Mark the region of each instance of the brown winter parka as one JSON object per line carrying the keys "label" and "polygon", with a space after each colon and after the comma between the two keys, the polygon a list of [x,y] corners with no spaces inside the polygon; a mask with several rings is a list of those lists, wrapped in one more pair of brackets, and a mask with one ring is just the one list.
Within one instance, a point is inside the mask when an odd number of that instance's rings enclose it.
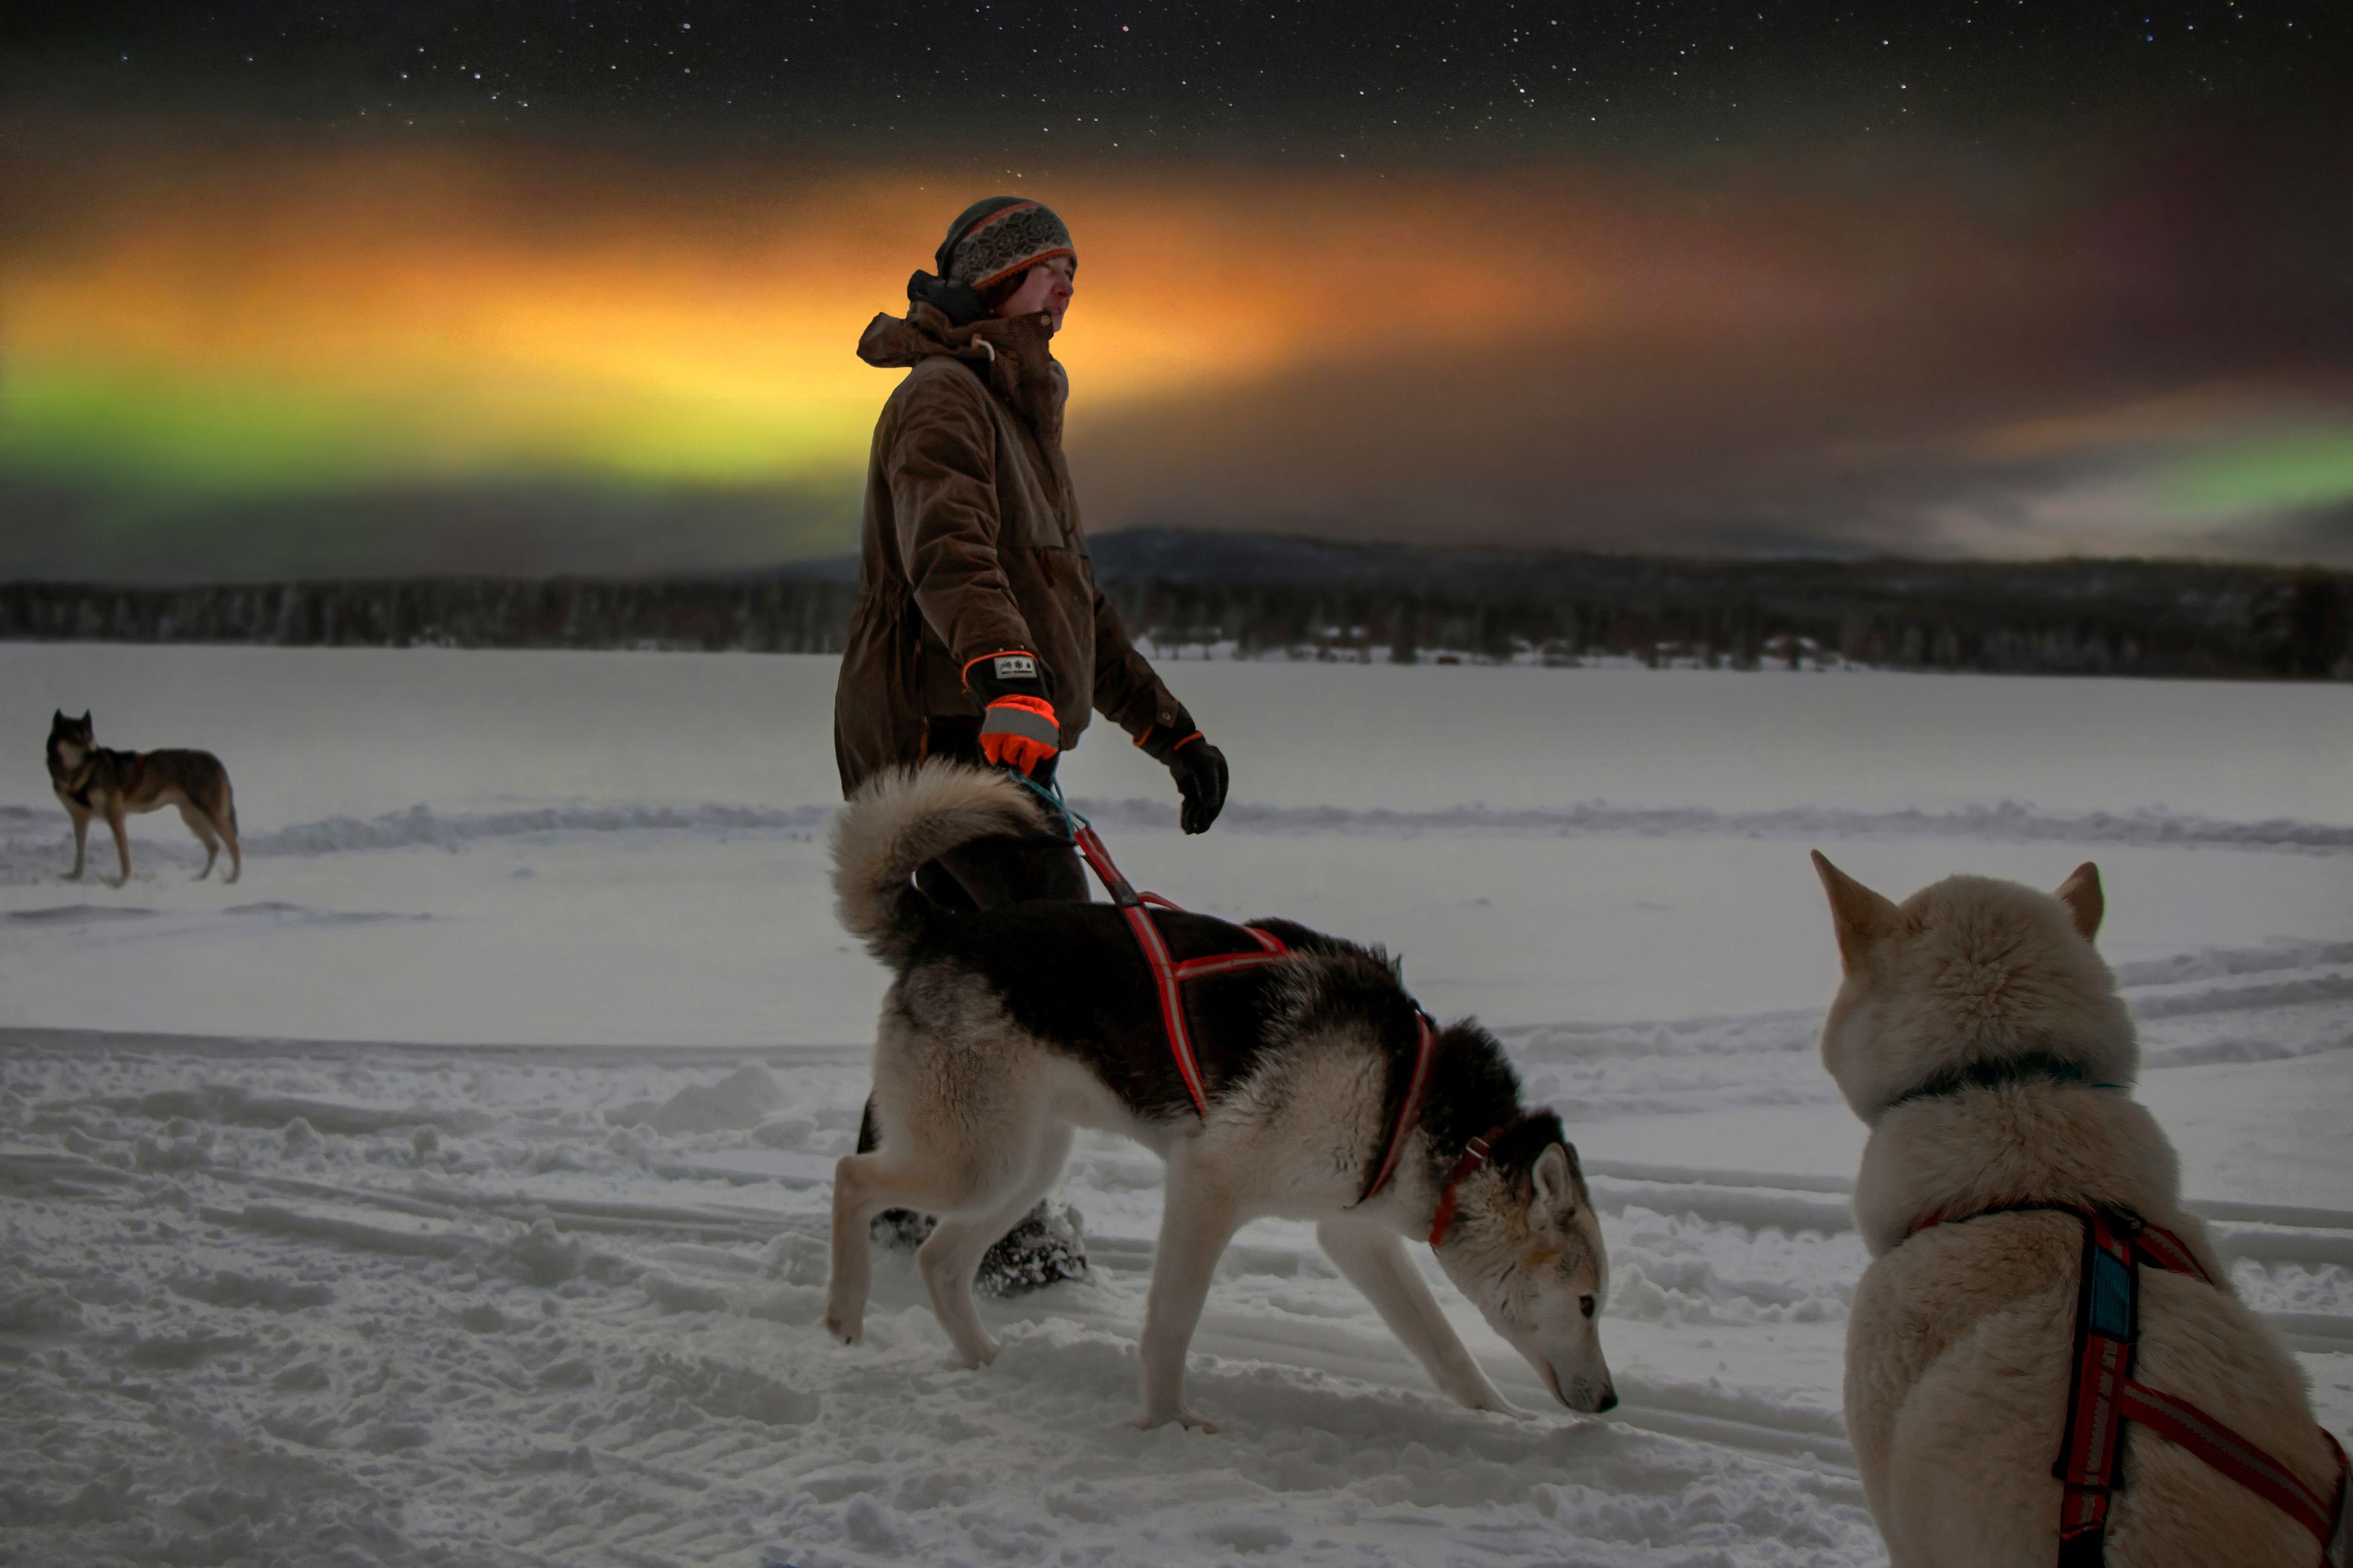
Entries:
{"label": "brown winter parka", "polygon": [[954,327],[940,310],[918,301],[903,319],[879,314],[864,331],[857,352],[871,365],[910,370],[884,406],[872,443],[861,532],[860,588],[837,691],[834,741],[845,795],[881,769],[924,758],[934,721],[977,724],[983,703],[964,683],[965,667],[986,655],[1023,650],[1039,658],[1068,751],[1099,710],[1134,737],[1176,721],[1178,705],[1134,646],[1096,585],[1059,437],[1068,381],[1049,350],[1048,319],[1043,313]]}

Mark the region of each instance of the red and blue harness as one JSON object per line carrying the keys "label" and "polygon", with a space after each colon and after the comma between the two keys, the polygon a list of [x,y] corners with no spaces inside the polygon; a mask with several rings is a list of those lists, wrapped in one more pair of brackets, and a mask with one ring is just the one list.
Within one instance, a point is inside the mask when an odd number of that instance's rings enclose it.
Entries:
{"label": "red and blue harness", "polygon": [[2319,1568],[2348,1568],[2348,1467],[2344,1449],[2323,1429],[2339,1467],[2333,1499],[2325,1500],[2269,1453],[2201,1410],[2133,1377],[2138,1323],[2138,1270],[2144,1265],[2215,1283],[2178,1236],[2120,1209],[2049,1202],[2023,1202],[1950,1216],[1933,1213],[1906,1234],[2003,1213],[2052,1212],[2072,1215],[2083,1224],[2084,1243],[2068,1406],[2063,1448],[2052,1473],[2063,1484],[2058,1568],[2095,1568],[2104,1562],[2106,1524],[2119,1474],[2122,1429],[2126,1421],[2144,1426],[2287,1513],[2316,1539]]}
{"label": "red and blue harness", "polygon": [[[1150,911],[1154,908],[1182,913],[1180,907],[1155,894],[1137,891],[1119,871],[1092,824],[1067,806],[1059,795],[1023,778],[1021,782],[1066,819],[1073,843],[1126,922],[1149,966],[1174,1063],[1201,1121],[1208,1119],[1208,1090],[1192,1042],[1182,987],[1189,980],[1265,966],[1291,958],[1291,950],[1274,934],[1246,923],[1239,928],[1255,942],[1259,950],[1175,960]],[[1434,1034],[1428,1016],[1417,1010],[1418,1037],[1415,1065],[1384,1152],[1357,1201],[1365,1203],[1383,1189],[1394,1173],[1428,1089],[1434,1049]],[[1430,1244],[1437,1246],[1453,1209],[1454,1187],[1485,1158],[1485,1140],[1473,1141],[1478,1158],[1467,1152],[1446,1187],[1440,1223],[1433,1226]]]}

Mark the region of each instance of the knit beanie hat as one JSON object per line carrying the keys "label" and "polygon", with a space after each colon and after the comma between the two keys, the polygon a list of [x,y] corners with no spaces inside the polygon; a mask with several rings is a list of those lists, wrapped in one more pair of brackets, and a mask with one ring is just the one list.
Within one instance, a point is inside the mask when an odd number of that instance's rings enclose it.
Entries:
{"label": "knit beanie hat", "polygon": [[956,218],[935,259],[941,275],[950,282],[979,289],[1044,260],[1061,256],[1075,257],[1069,232],[1058,216],[1040,203],[1010,196],[997,196],[974,204]]}
{"label": "knit beanie hat", "polygon": [[981,307],[976,291],[1056,256],[1076,258],[1068,230],[1057,215],[1039,202],[1013,196],[995,196],[975,203],[957,216],[934,258],[938,276],[918,270],[909,280],[909,298],[938,306],[957,325],[966,325],[988,313]]}

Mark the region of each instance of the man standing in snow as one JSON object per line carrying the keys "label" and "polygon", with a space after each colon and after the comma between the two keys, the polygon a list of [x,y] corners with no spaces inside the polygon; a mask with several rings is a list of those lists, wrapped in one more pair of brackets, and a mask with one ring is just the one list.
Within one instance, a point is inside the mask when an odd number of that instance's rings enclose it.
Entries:
{"label": "man standing in snow", "polygon": [[[1185,833],[1205,832],[1223,806],[1227,763],[1134,648],[1094,580],[1060,440],[1068,380],[1048,347],[1073,297],[1076,254],[1061,219],[1038,202],[999,195],[974,204],[956,217],[936,256],[938,274],[914,273],[905,318],[878,315],[862,334],[858,353],[869,364],[911,370],[883,408],[871,449],[861,538],[860,586],[838,688],[834,740],[845,795],[880,769],[939,756],[1011,766],[1043,784],[1099,710],[1176,776]],[[925,868],[918,886],[950,907],[986,908],[1038,898],[1086,898],[1085,872],[1070,847],[997,839],[963,849]]]}
{"label": "man standing in snow", "polygon": [[[1227,763],[1134,647],[1095,583],[1060,439],[1068,380],[1048,347],[1073,297],[1076,254],[1062,221],[1040,203],[1002,195],[974,204],[956,217],[935,258],[936,273],[915,272],[905,317],[876,316],[857,351],[869,364],[910,370],[884,406],[872,444],[861,534],[860,590],[837,689],[834,744],[845,795],[880,770],[938,756],[1013,768],[1044,785],[1099,710],[1175,775],[1185,833],[1205,832],[1223,806]],[[1004,837],[970,843],[918,870],[917,887],[948,908],[981,910],[1023,900],[1088,898],[1087,876],[1073,847],[1053,841]],[[1084,1268],[1075,1235],[1050,1220],[1042,1205],[990,1251],[982,1270],[1000,1289],[1048,1283]],[[909,1215],[884,1215],[877,1226],[910,1237],[923,1226]],[[871,1103],[857,1147],[874,1145]]]}

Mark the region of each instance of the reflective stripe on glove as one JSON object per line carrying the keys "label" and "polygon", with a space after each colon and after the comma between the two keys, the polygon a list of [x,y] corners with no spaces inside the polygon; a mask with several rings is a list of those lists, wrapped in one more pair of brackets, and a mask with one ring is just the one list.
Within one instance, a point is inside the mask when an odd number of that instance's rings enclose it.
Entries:
{"label": "reflective stripe on glove", "polygon": [[1014,767],[1026,775],[1059,752],[1060,724],[1053,706],[1043,698],[1018,694],[1000,697],[987,705],[978,737],[983,754],[993,764]]}
{"label": "reflective stripe on glove", "polygon": [[966,687],[986,703],[978,741],[985,757],[991,764],[1014,767],[1026,775],[1060,751],[1060,723],[1040,664],[1034,655],[1015,647],[980,656],[966,661],[961,672]]}
{"label": "reflective stripe on glove", "polygon": [[1222,753],[1206,740],[1181,704],[1170,723],[1155,725],[1134,743],[1169,769],[1180,792],[1180,826],[1188,836],[1205,832],[1219,815],[1228,794],[1229,770]]}

